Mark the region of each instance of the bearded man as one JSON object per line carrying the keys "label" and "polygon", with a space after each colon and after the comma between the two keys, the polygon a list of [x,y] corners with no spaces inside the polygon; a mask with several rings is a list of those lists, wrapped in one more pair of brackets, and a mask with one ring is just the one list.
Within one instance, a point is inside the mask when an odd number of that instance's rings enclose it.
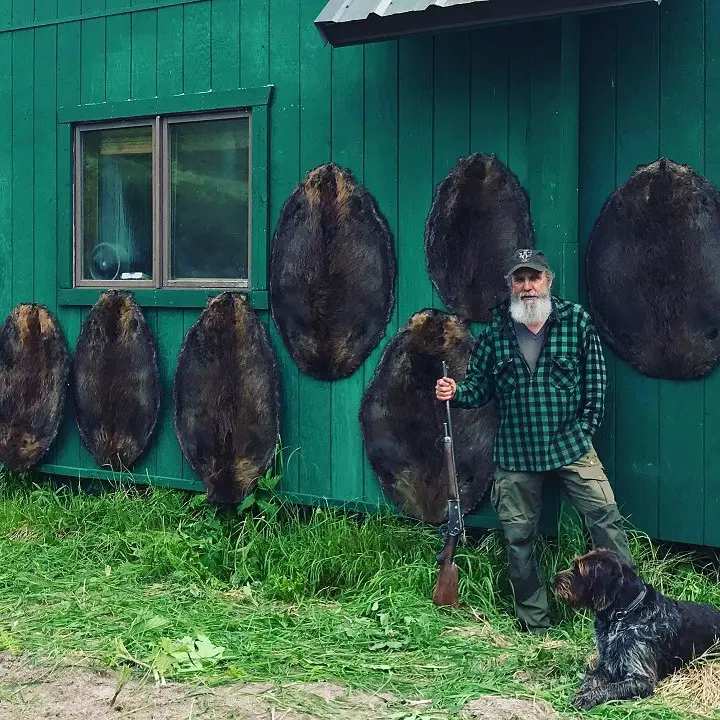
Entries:
{"label": "bearded man", "polygon": [[543,482],[553,476],[559,479],[573,504],[583,516],[595,546],[611,549],[630,562],[628,543],[614,495],[591,441],[602,420],[607,377],[601,346],[588,313],[578,305],[551,295],[553,276],[543,252],[529,249],[516,250],[509,264],[510,299],[494,309],[491,321],[481,332],[472,353],[465,379],[457,384],[452,378],[440,378],[436,385],[436,398],[462,408],[479,407],[495,399],[500,425],[494,442],[493,459],[497,467],[490,499],[499,517],[508,546],[509,574],[514,593],[516,615],[522,627],[532,632],[546,632],[550,625],[546,589],[540,578],[535,551]]}

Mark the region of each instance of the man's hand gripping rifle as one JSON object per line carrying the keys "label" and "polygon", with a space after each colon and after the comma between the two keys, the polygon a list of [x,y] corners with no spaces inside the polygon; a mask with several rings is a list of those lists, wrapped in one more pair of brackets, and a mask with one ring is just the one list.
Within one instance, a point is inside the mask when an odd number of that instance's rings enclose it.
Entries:
{"label": "man's hand gripping rifle", "polygon": [[[440,606],[457,605],[458,599],[458,568],[453,559],[458,540],[464,533],[464,524],[460,504],[454,453],[450,407],[450,402],[446,401],[447,422],[444,423],[444,449],[448,496],[448,522],[440,528],[445,543],[442,551],[437,557],[437,561],[440,566],[439,574],[433,594],[433,603]],[[443,377],[447,377],[447,364],[443,361]]]}

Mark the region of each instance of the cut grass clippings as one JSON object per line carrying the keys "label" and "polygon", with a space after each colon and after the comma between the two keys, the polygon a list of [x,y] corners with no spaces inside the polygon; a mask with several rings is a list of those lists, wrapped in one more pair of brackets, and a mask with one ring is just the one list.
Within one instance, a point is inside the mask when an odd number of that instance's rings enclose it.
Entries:
{"label": "cut grass clippings", "polygon": [[[276,682],[337,682],[364,692],[389,694],[401,702],[431,701],[432,709],[452,717],[468,701],[485,694],[548,700],[560,713],[572,713],[568,701],[594,648],[591,617],[552,604],[557,624],[545,639],[520,633],[515,628],[500,534],[491,532],[459,550],[461,610],[439,609],[431,603],[440,539],[434,529],[389,515],[362,516],[331,509],[306,509],[283,504],[276,513],[240,515],[208,507],[203,496],[162,489],[104,488],[93,494],[54,488],[49,484],[4,474],[0,483],[0,650],[30,654],[46,661],[81,656],[89,662],[155,679],[192,680],[213,684],[231,681]],[[701,565],[698,555],[674,555],[638,534],[633,536],[633,550],[642,576],[670,596],[720,605],[717,564]],[[712,673],[710,684],[716,689],[717,668],[691,671],[663,685],[654,699],[597,707],[591,717],[671,720],[711,714],[720,701],[716,694],[698,691],[699,673]],[[549,577],[584,549],[584,538],[574,523],[563,523],[561,549],[546,541],[539,547],[544,576]]]}

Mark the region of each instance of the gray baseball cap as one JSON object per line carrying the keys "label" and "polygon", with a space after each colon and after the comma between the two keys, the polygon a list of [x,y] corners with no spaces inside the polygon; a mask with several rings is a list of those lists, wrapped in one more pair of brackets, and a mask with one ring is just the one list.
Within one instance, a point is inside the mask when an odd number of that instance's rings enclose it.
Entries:
{"label": "gray baseball cap", "polygon": [[540,251],[529,248],[524,249],[517,249],[513,254],[510,260],[510,268],[507,274],[511,275],[520,268],[529,268],[540,272],[549,270],[549,266],[545,255]]}

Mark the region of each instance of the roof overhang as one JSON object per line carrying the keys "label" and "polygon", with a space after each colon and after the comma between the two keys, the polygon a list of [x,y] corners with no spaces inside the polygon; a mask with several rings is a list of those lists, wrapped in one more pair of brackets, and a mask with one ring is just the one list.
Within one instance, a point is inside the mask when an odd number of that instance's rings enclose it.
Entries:
{"label": "roof overhang", "polygon": [[325,40],[335,46],[352,45],[400,37],[413,34],[469,28],[488,24],[533,19],[576,13],[595,11],[614,7],[649,2],[659,4],[661,0],[330,0],[315,20],[315,25]]}

